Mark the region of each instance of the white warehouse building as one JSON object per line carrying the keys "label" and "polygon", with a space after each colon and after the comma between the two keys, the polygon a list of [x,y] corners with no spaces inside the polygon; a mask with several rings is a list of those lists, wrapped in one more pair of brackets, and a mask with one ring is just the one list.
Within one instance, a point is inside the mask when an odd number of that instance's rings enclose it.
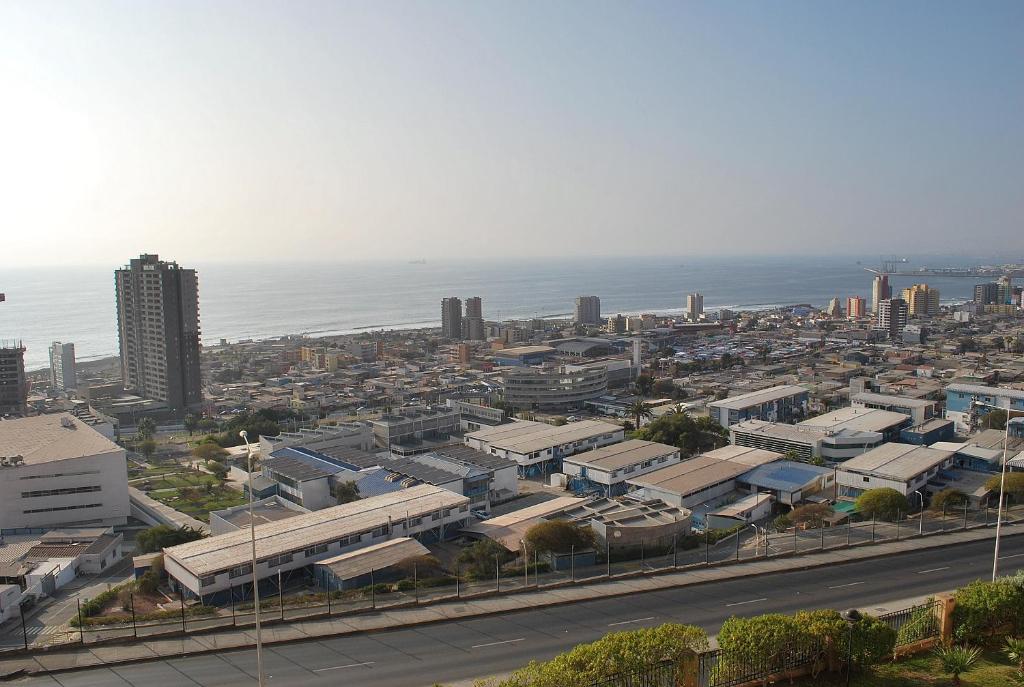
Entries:
{"label": "white warehouse building", "polygon": [[0,421],[0,535],[62,527],[99,526],[125,525],[130,512],[125,450],[67,412]]}
{"label": "white warehouse building", "polygon": [[557,471],[565,457],[620,442],[624,439],[624,428],[618,425],[594,420],[586,420],[559,426],[530,421],[518,421],[465,434],[464,442],[472,448],[515,461],[518,465],[520,475],[525,477]]}

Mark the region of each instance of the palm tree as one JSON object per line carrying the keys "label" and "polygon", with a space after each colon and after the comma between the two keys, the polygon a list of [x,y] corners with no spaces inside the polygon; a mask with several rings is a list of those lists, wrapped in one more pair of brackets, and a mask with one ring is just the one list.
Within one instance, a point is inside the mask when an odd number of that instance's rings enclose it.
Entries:
{"label": "palm tree", "polygon": [[628,413],[636,419],[636,428],[639,430],[641,426],[643,419],[652,417],[653,413],[649,405],[640,399],[628,406]]}
{"label": "palm tree", "polygon": [[960,685],[960,674],[969,671],[980,656],[981,652],[980,648],[963,645],[946,645],[935,650],[935,654],[939,659],[943,672],[951,676],[951,684]]}
{"label": "palm tree", "polygon": [[1003,650],[1009,660],[1018,666],[1018,671],[1024,675],[1024,638],[1007,637],[1006,640],[1006,645]]}

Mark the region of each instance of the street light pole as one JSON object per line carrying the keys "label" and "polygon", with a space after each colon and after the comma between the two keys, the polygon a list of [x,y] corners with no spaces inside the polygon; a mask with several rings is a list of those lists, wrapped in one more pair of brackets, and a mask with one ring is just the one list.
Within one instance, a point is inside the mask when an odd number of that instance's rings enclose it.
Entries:
{"label": "street light pole", "polygon": [[1008,433],[1010,422],[1010,411],[1009,404],[1006,410],[1006,421],[1004,429],[1004,442],[1001,463],[1001,471],[999,496],[994,550],[992,572],[992,581],[995,582],[998,575],[998,566],[1000,547],[1001,532],[1005,499],[1005,483],[1007,471],[1007,457],[1008,441],[1009,437]]}
{"label": "street light pole", "polygon": [[242,430],[238,433],[245,443],[247,452],[248,492],[248,512],[250,520],[251,572],[253,583],[256,643],[257,674],[259,687],[264,687],[264,675],[263,666],[259,592],[256,571],[257,560],[256,555],[255,523],[253,513],[254,493],[252,472],[253,468],[252,461],[253,457],[252,447],[248,441],[246,430]]}

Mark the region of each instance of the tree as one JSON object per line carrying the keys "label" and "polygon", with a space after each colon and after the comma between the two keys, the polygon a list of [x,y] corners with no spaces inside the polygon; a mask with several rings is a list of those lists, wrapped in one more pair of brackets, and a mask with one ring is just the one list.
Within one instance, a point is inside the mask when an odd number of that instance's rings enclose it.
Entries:
{"label": "tree", "polygon": [[832,507],[825,503],[812,503],[799,506],[793,509],[788,517],[795,525],[813,529],[818,529],[824,526],[825,521],[833,512]]}
{"label": "tree", "polygon": [[152,458],[156,451],[156,442],[152,439],[144,439],[138,446],[139,451],[145,458],[148,462]]}
{"label": "tree", "polygon": [[216,461],[211,461],[207,463],[208,470],[218,479],[223,481],[227,476],[229,472],[228,468],[223,463]]}
{"label": "tree", "polygon": [[699,627],[669,623],[653,628],[611,633],[592,643],[582,644],[545,662],[532,662],[498,683],[496,687],[582,687],[605,682],[609,677],[629,675],[663,663],[680,664],[685,657],[708,649],[707,633]]}
{"label": "tree", "polygon": [[558,520],[550,520],[535,525],[526,532],[524,539],[527,548],[541,552],[568,553],[574,546],[577,551],[581,551],[594,548],[596,544],[596,538],[591,528],[566,521]]}
{"label": "tree", "polygon": [[641,427],[643,420],[652,417],[653,414],[650,406],[642,400],[638,400],[628,406],[627,411],[636,420],[636,427]]}
{"label": "tree", "polygon": [[1005,429],[1007,420],[1007,411],[1002,409],[993,409],[985,414],[981,421],[981,426],[986,429],[995,429],[1001,431]]}
{"label": "tree", "polygon": [[677,393],[677,388],[671,379],[660,379],[654,383],[653,389],[656,394],[675,397]]}
{"label": "tree", "polygon": [[678,447],[685,456],[713,449],[726,443],[728,434],[724,428],[710,417],[702,417],[695,419],[686,412],[664,414],[637,431],[637,438],[666,444]]}
{"label": "tree", "polygon": [[136,433],[140,440],[152,439],[155,435],[157,427],[154,420],[149,417],[144,417],[139,420],[136,426]]}
{"label": "tree", "polygon": [[969,352],[974,352],[978,350],[978,345],[973,337],[968,336],[966,337],[962,337],[958,342],[958,352],[961,354]]}
{"label": "tree", "polygon": [[943,673],[951,675],[951,685],[961,685],[960,674],[966,672],[971,669],[980,656],[981,652],[980,648],[963,645],[946,645],[936,649],[934,652],[941,664]]}
{"label": "tree", "polygon": [[892,488],[878,488],[866,490],[856,500],[857,511],[864,517],[892,521],[896,520],[900,514],[905,514],[909,512],[910,508],[908,500],[904,495]]}
{"label": "tree", "polygon": [[356,501],[361,498],[357,484],[353,481],[346,481],[337,483],[335,490],[335,497],[339,505]]}
{"label": "tree", "polygon": [[654,380],[650,375],[644,374],[640,374],[635,381],[635,387],[637,394],[643,397],[650,395],[654,385]]}
{"label": "tree", "polygon": [[198,459],[205,461],[219,460],[229,454],[226,450],[216,443],[208,442],[203,441],[192,449],[192,455]]}
{"label": "tree", "polygon": [[931,499],[931,507],[936,510],[942,510],[947,507],[962,507],[967,501],[967,496],[960,490],[953,488],[947,488],[936,493]]}
{"label": "tree", "polygon": [[495,566],[510,562],[515,556],[500,544],[490,539],[482,539],[461,551],[456,559],[463,571],[467,572],[470,576],[478,578],[487,578],[493,576],[496,571]]}
{"label": "tree", "polygon": [[192,414],[187,414],[184,419],[184,427],[188,432],[191,437],[195,431],[199,426],[199,419],[196,415]]}
{"label": "tree", "polygon": [[[1007,472],[1005,475],[1005,491],[1007,496],[1015,501],[1019,500],[1024,494],[1024,472]],[[986,489],[994,492],[999,495],[1002,476],[996,475],[989,478],[985,484]]]}
{"label": "tree", "polygon": [[136,536],[136,547],[139,553],[149,553],[159,551],[165,548],[182,544],[201,539],[207,536],[203,531],[186,526],[175,528],[168,525],[158,525],[142,531]]}

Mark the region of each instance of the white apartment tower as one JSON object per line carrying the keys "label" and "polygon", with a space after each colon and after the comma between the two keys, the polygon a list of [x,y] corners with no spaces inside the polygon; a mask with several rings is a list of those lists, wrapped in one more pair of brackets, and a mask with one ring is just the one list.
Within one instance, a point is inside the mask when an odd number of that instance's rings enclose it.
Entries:
{"label": "white apartment tower", "polygon": [[75,348],[73,343],[63,343],[58,341],[52,343],[49,350],[50,362],[50,383],[52,390],[65,391],[77,388],[77,382],[75,356]]}
{"label": "white apartment tower", "polygon": [[695,292],[687,295],[686,303],[687,305],[687,318],[691,321],[696,322],[700,320],[704,312],[703,303],[703,295],[699,293]]}

